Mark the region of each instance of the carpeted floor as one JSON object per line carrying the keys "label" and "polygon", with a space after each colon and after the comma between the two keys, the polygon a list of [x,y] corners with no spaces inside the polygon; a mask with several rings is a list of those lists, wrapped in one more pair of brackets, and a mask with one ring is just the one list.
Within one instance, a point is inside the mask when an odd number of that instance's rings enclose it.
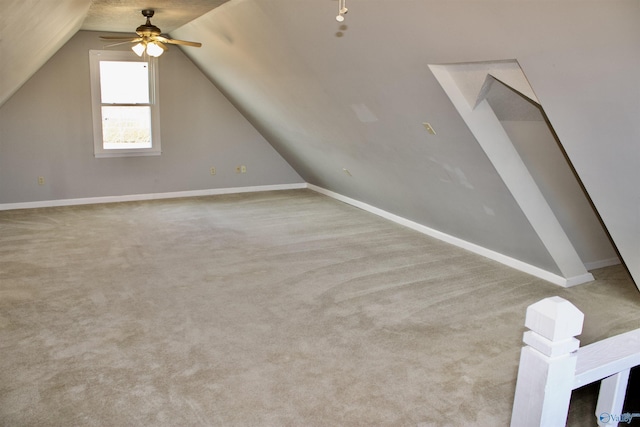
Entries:
{"label": "carpeted floor", "polygon": [[[509,423],[526,306],[554,294],[569,299],[586,314],[582,344],[640,327],[640,294],[621,266],[594,271],[597,281],[569,289],[560,288],[307,190],[300,190],[181,199],[0,212],[0,426],[503,426]],[[595,386],[575,391],[568,425],[595,426]],[[640,403],[627,409],[640,413]]]}

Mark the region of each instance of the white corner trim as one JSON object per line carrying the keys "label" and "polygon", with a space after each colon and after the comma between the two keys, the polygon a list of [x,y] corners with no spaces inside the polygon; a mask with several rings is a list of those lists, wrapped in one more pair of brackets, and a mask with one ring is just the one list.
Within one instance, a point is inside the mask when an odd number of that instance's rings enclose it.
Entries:
{"label": "white corner trim", "polygon": [[577,276],[566,278],[529,264],[494,251],[456,237],[447,234],[383,210],[359,201],[312,184],[307,184],[307,188],[353,206],[364,210],[396,223],[437,239],[464,249],[498,262],[502,264],[560,286],[565,287],[569,287],[595,280],[594,277],[589,273]]}
{"label": "white corner trim", "polygon": [[562,278],[565,280],[565,284],[560,285],[567,288],[586,283],[590,282],[596,279],[594,277],[591,273],[587,272],[587,273],[580,275],[567,278]]}
{"label": "white corner trim", "polygon": [[483,99],[472,109],[455,80],[448,70],[448,66],[429,65],[430,69],[461,116],[490,161],[557,266],[563,277],[579,277],[585,275],[587,271],[579,255],[537,184],[487,100]]}
{"label": "white corner trim", "polygon": [[307,188],[307,183],[295,183],[291,184],[283,184],[256,186],[224,188],[160,193],[140,194],[83,198],[50,200],[33,202],[11,203],[0,204],[0,211],[7,210],[40,208],[105,203],[151,200],[161,199],[193,197],[242,193],[300,189]]}

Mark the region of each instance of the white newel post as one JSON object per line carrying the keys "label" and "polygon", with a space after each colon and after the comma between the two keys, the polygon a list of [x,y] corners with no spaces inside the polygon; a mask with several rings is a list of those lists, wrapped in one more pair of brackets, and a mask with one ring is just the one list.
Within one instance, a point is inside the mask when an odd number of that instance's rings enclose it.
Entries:
{"label": "white newel post", "polygon": [[561,297],[550,297],[531,305],[527,308],[525,326],[531,330],[524,332],[523,341],[528,345],[522,348],[511,422],[511,427],[542,427],[565,426],[573,387],[579,341],[575,337],[582,332],[584,314],[572,304]]}

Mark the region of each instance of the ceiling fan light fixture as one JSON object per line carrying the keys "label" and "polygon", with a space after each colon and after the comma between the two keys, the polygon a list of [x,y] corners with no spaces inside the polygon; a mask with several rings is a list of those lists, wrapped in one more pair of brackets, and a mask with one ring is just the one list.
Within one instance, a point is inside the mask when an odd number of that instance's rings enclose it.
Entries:
{"label": "ceiling fan light fixture", "polygon": [[99,36],[103,40],[111,41],[122,40],[122,41],[106,46],[109,47],[131,42],[136,44],[131,48],[138,56],[142,57],[145,53],[152,57],[158,57],[162,55],[164,51],[168,49],[165,43],[170,44],[194,47],[201,47],[202,43],[182,40],[172,39],[167,36],[163,36],[159,28],[151,24],[150,19],[154,15],[154,11],[150,9],[142,10],[143,16],[147,18],[146,23],[140,26],[136,30],[136,36],[131,37],[129,36]]}
{"label": "ceiling fan light fixture", "polygon": [[142,57],[143,53],[144,53],[146,48],[144,44],[142,43],[138,43],[132,47],[132,50],[140,57]]}
{"label": "ceiling fan light fixture", "polygon": [[164,51],[164,49],[155,42],[148,42],[147,45],[146,50],[147,54],[153,57],[159,57]]}

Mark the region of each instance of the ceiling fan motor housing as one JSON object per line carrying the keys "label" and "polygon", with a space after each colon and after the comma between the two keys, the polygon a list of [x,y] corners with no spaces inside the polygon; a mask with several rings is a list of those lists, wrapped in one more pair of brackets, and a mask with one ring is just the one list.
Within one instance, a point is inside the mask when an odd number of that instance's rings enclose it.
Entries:
{"label": "ceiling fan motor housing", "polygon": [[[140,12],[146,19],[146,23],[136,28],[137,37],[131,38],[127,36],[123,37],[119,36],[101,36],[100,38],[104,40],[126,40],[118,44],[129,42],[137,43],[132,49],[140,56],[145,48],[150,55],[155,56],[161,55],[162,51],[167,50],[166,44],[181,45],[195,47],[201,47],[202,43],[172,39],[161,35],[161,29],[150,23],[150,18],[154,16],[154,9],[145,9]],[[159,47],[160,51],[156,51],[157,55],[155,55],[148,51],[151,46]]]}
{"label": "ceiling fan motor housing", "polygon": [[156,26],[151,24],[150,19],[154,14],[154,10],[150,9],[144,9],[141,14],[147,18],[146,23],[140,26],[135,30],[137,34],[142,37],[157,36],[161,34],[161,30]]}

